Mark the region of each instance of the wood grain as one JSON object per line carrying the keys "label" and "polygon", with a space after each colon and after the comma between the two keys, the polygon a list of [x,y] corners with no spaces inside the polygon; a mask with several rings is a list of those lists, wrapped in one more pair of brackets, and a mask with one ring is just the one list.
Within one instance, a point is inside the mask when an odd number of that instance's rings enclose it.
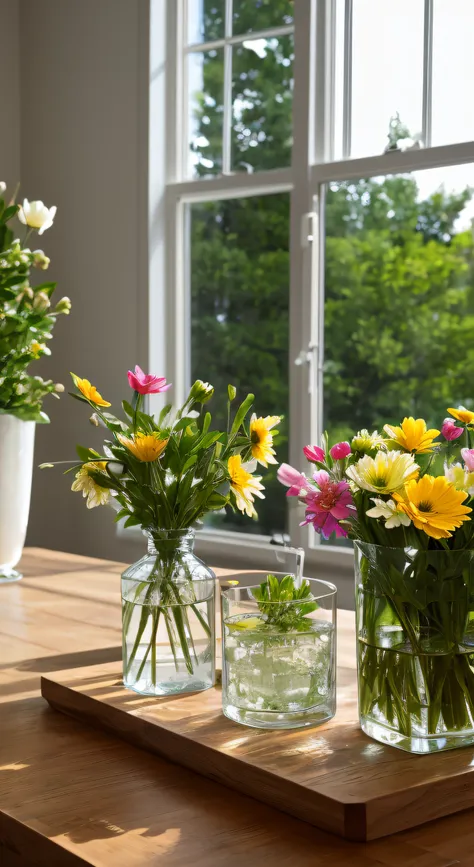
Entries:
{"label": "wood grain", "polygon": [[[100,867],[243,867],[348,867],[473,867],[474,810],[364,845],[345,841],[185,769],[136,748],[102,731],[95,730],[49,709],[39,694],[40,676],[59,670],[120,660],[120,600],[118,575],[122,565],[58,552],[27,549],[21,565],[25,580],[0,589],[0,867],[63,867],[85,865]],[[96,593],[105,607],[104,626],[95,624]],[[73,631],[79,607],[83,624],[82,630]],[[48,615],[48,629],[43,626],[43,615]],[[71,632],[63,628],[71,623]]]}
{"label": "wood grain", "polygon": [[357,713],[357,685],[353,649],[355,642],[353,614],[340,611],[338,643],[340,657],[346,664],[338,669],[338,710],[335,719],[317,728],[293,731],[265,731],[244,727],[230,721],[222,713],[220,688],[181,697],[146,698],[123,688],[120,667],[114,663],[42,676],[42,694],[53,707],[91,724],[102,726],[131,742],[324,829],[348,839],[362,841],[376,839],[474,805],[474,747],[428,756],[412,755],[374,742],[360,731]]}

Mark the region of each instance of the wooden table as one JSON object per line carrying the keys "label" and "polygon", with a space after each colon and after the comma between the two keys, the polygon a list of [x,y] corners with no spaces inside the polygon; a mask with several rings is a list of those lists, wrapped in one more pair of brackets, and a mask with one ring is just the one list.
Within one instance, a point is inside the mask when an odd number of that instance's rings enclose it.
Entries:
{"label": "wooden table", "polygon": [[120,659],[119,564],[39,549],[26,550],[21,566],[25,576],[22,582],[0,587],[0,867],[57,867],[87,864],[126,867],[192,865],[196,867],[272,865],[298,867],[329,865],[336,867],[441,867],[474,865],[474,814],[472,810],[370,844],[354,844],[337,838],[174,765],[132,747],[107,734],[92,730],[50,710],[39,694],[40,673]]}

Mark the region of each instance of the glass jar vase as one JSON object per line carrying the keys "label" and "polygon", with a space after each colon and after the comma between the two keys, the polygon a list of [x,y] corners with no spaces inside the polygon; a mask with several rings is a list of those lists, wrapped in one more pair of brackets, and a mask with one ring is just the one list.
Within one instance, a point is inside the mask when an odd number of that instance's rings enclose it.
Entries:
{"label": "glass jar vase", "polygon": [[[332,718],[336,707],[335,678],[336,648],[336,587],[324,581],[308,579],[310,595],[301,600],[284,601],[259,603],[255,597],[266,573],[245,574],[245,586],[237,586],[224,590],[221,595],[222,613],[223,663],[222,689],[224,714],[232,720],[249,726],[270,729],[286,729],[318,725]],[[273,573],[280,583],[287,573]]]}
{"label": "glass jar vase", "polygon": [[356,615],[358,658],[358,688],[360,724],[364,732],[377,740],[413,753],[426,753],[474,744],[474,550],[425,551],[409,548],[391,548],[359,542],[355,546],[356,578]]}
{"label": "glass jar vase", "polygon": [[166,695],[205,690],[215,684],[215,574],[193,553],[194,541],[194,530],[181,530],[157,531],[149,534],[148,554],[124,571],[122,577],[123,681],[126,687],[145,695]]}

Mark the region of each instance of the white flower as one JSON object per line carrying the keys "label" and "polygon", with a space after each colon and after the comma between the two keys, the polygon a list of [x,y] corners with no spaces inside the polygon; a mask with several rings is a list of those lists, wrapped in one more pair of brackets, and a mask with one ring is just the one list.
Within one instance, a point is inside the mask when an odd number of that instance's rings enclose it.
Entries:
{"label": "white flower", "polygon": [[456,489],[466,491],[470,497],[474,496],[474,472],[471,472],[459,463],[455,463],[450,466],[445,464],[444,470],[444,474],[448,481],[452,483]]}
{"label": "white flower", "polygon": [[385,519],[385,527],[388,529],[399,527],[400,525],[409,526],[411,522],[410,518],[403,512],[399,510],[397,505],[394,500],[390,499],[386,502],[380,498],[371,498],[376,505],[366,512],[368,517]]}
{"label": "white flower", "polygon": [[105,466],[105,462],[98,461],[83,465],[76,475],[75,480],[71,487],[71,491],[82,491],[84,498],[87,498],[87,508],[91,509],[98,506],[108,504],[110,497],[110,490],[102,487],[93,480],[87,470],[91,468],[99,470],[103,470]]}
{"label": "white flower", "polygon": [[6,190],[7,186],[5,182],[1,181],[0,182],[0,196],[4,196],[3,195]]}
{"label": "white flower", "polygon": [[25,198],[23,204],[20,208],[18,214],[19,220],[24,224],[30,227],[38,230],[38,234],[42,235],[46,230],[52,226],[57,210],[56,206],[48,208],[44,205],[42,201],[36,201],[30,202]]}

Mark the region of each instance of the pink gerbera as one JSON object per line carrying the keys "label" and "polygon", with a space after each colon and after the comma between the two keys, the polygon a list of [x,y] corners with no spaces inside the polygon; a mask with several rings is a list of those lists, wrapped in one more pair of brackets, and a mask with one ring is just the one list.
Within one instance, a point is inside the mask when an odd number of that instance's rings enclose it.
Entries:
{"label": "pink gerbera", "polygon": [[347,532],[340,522],[349,518],[355,508],[347,481],[334,482],[326,471],[322,470],[314,473],[313,478],[319,490],[312,490],[301,499],[306,505],[305,519],[301,525],[312,524],[315,530],[319,532],[326,540],[334,532],[337,537],[347,537]]}

